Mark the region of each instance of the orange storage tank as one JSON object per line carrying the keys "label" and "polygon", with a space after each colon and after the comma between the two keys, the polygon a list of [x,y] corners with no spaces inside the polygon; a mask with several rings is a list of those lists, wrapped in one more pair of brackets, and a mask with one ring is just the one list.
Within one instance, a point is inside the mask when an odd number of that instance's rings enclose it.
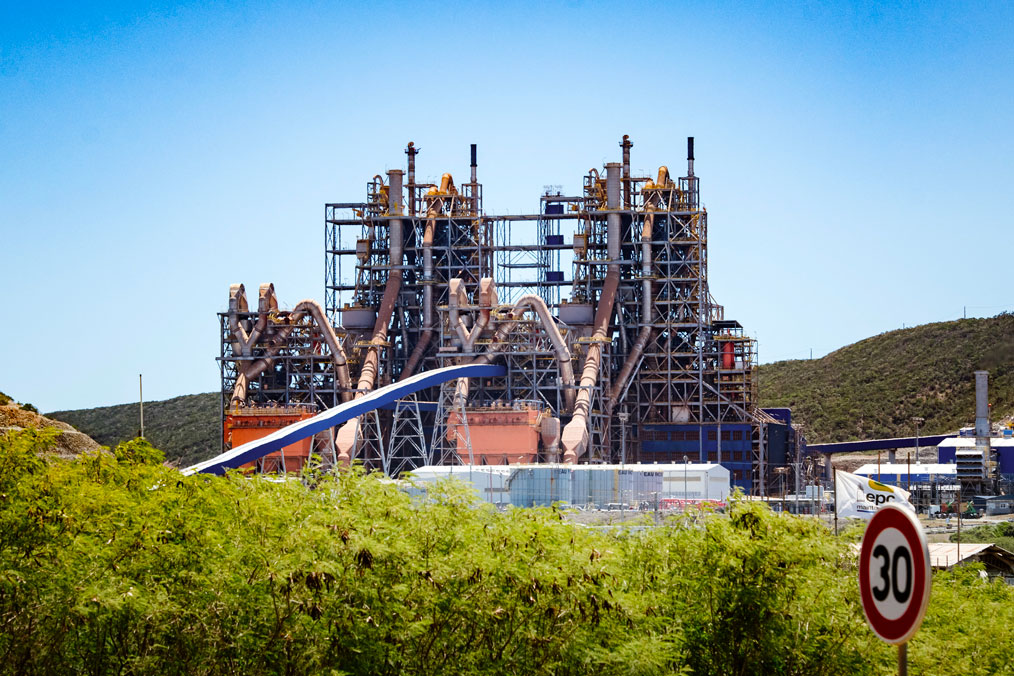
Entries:
{"label": "orange storage tank", "polygon": [[[539,409],[524,406],[519,408],[492,408],[467,411],[468,437],[471,443],[473,464],[495,465],[517,463],[532,463],[537,461],[541,416]],[[461,459],[467,463],[469,455],[464,428],[456,411],[448,415],[447,428],[447,441],[456,441],[456,450]]]}
{"label": "orange storage tank", "polygon": [[[233,409],[225,416],[224,433],[224,442],[232,448],[264,437],[271,433],[299,421],[313,416],[314,412],[310,407],[300,406],[280,406],[276,407],[257,407]],[[260,459],[240,466],[245,470],[259,469],[264,472],[300,472],[307,462],[312,448],[312,438],[308,438],[287,446]]]}

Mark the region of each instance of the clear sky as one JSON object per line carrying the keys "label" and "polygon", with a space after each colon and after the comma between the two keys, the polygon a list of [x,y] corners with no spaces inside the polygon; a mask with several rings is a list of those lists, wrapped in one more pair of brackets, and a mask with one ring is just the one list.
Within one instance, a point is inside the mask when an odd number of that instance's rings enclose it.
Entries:
{"label": "clear sky", "polygon": [[420,146],[419,179],[468,174],[468,143],[476,143],[487,208],[496,213],[535,211],[543,184],[558,184],[575,193],[587,168],[619,159],[619,137],[632,136],[634,170],[650,174],[663,162],[684,172],[686,135],[694,135],[702,198],[709,212],[711,291],[758,341],[761,362],[821,355],[872,334],[922,323],[1014,310],[1011,280],[1014,131],[1014,9],[1007,3],[553,3],[260,3],[149,4],[134,2],[4,3],[0,9],[0,277],[7,309],[0,333],[0,389],[45,411],[135,401],[138,373],[144,372],[146,400],[218,389],[218,312],[226,308],[229,283],[273,281],[283,304],[323,297],[323,203],[361,199],[370,176],[403,165],[408,140]]}

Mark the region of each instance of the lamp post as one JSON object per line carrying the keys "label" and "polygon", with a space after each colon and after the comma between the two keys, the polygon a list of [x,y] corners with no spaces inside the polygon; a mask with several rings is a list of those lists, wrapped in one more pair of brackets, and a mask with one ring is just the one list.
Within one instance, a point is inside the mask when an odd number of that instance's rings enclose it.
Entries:
{"label": "lamp post", "polygon": [[[921,424],[925,422],[924,417],[914,416],[911,421],[915,424],[916,437],[915,441],[916,459],[917,467],[920,461],[919,452],[920,454],[919,429]],[[909,460],[908,473],[908,489],[911,493],[911,463]]]}
{"label": "lamp post", "polygon": [[617,415],[620,422],[621,434],[621,465],[625,464],[626,460],[626,428],[629,418],[629,414],[625,409],[620,411]]}
{"label": "lamp post", "polygon": [[684,455],[684,501],[683,505],[684,507],[684,511],[686,511],[688,496],[688,477],[687,477],[689,461],[689,457],[686,455]]}
{"label": "lamp post", "polygon": [[916,459],[918,465],[919,459],[919,429],[921,424],[925,422],[924,418],[917,416],[912,418],[912,422],[914,422],[916,431]]}

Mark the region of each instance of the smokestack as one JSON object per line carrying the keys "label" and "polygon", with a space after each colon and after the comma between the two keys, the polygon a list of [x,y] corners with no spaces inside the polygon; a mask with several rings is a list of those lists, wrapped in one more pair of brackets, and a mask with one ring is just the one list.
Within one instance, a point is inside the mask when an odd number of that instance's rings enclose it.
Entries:
{"label": "smokestack", "polygon": [[622,149],[622,172],[624,200],[624,207],[628,209],[631,208],[631,196],[630,173],[630,150],[633,144],[629,139],[629,135],[623,135],[620,145]]}
{"label": "smokestack", "polygon": [[403,172],[400,170],[388,170],[388,184],[389,188],[388,195],[388,212],[392,215],[400,215],[404,213],[402,208],[403,192]]}
{"label": "smokestack", "polygon": [[[616,210],[620,208],[621,202],[621,177],[622,167],[620,163],[609,163],[605,164],[606,172],[606,181],[607,209]],[[621,222],[619,213],[610,213],[607,217],[607,245],[608,255],[611,267],[620,261],[620,230]]]}
{"label": "smokestack", "polygon": [[687,137],[688,157],[687,155],[688,165],[688,177],[694,177],[694,171],[693,167],[694,163],[694,137]]}
{"label": "smokestack", "polygon": [[471,161],[470,165],[471,169],[471,183],[474,184],[477,182],[477,145],[473,143],[470,147]]}
{"label": "smokestack", "polygon": [[415,157],[419,150],[414,147],[414,142],[409,142],[405,152],[408,156],[408,170],[407,175],[408,183],[407,185],[409,193],[408,206],[408,213],[413,216],[415,215]]}
{"label": "smokestack", "polygon": [[977,438],[989,438],[991,434],[989,419],[988,392],[988,371],[975,371],[975,395],[976,399],[975,410],[975,433]]}

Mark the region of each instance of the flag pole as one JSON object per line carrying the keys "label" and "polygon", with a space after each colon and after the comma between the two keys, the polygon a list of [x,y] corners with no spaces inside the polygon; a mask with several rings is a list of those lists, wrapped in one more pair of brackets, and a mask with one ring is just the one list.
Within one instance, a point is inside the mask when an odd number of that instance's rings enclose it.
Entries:
{"label": "flag pole", "polygon": [[837,468],[833,468],[834,511],[834,530],[836,537],[838,534],[838,505]]}

